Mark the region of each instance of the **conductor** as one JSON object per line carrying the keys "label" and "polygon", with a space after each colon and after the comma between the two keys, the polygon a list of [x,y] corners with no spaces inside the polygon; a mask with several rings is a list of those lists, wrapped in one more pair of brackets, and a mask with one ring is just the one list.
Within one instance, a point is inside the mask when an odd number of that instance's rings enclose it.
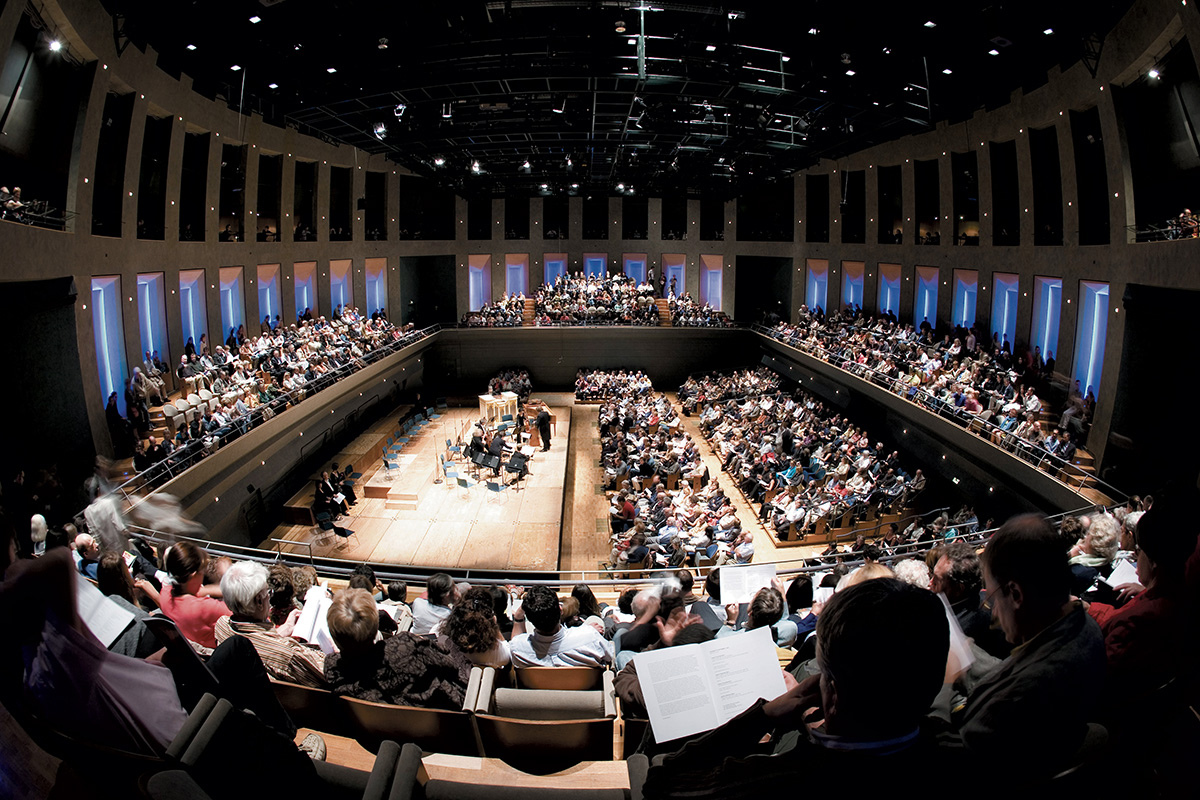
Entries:
{"label": "conductor", "polygon": [[550,449],[551,422],[551,418],[547,409],[543,406],[539,412],[535,423],[538,430],[540,439],[543,445],[542,450],[546,451]]}

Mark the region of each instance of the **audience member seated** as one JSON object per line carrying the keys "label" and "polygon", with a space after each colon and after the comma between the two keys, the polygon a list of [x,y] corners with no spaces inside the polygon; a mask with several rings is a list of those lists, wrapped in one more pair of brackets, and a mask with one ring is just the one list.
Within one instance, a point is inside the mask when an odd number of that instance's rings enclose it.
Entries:
{"label": "audience member seated", "polygon": [[[558,597],[552,589],[544,586],[532,586],[525,593],[520,612],[514,616],[514,634],[510,644],[512,665],[516,667],[547,666],[603,666],[613,663],[613,646],[590,624],[572,628],[563,626],[561,619],[561,605]],[[533,628],[532,632],[525,632],[526,619]]]}
{"label": "audience member seated", "polygon": [[1095,582],[1097,578],[1107,576],[1111,570],[1113,560],[1118,551],[1121,527],[1114,517],[1103,511],[1089,517],[1085,535],[1069,551],[1072,580],[1072,594],[1083,595]]}
{"label": "audience member seated", "polygon": [[503,668],[511,662],[509,644],[503,637],[497,620],[491,590],[481,587],[474,587],[465,592],[439,627],[438,640],[447,650],[459,653],[476,666]]}
{"label": "audience member seated", "polygon": [[216,647],[215,628],[219,619],[230,615],[231,611],[222,600],[209,596],[202,592],[208,556],[206,551],[187,541],[181,541],[171,546],[165,557],[165,566],[174,585],[160,594],[161,609],[166,616],[173,620],[187,639],[211,650]]}
{"label": "audience member seated", "polygon": [[451,612],[451,608],[458,599],[458,591],[451,577],[444,573],[436,573],[428,578],[426,596],[416,598],[412,604],[413,621],[412,633],[419,635],[434,633]]}
{"label": "audience member seated", "polygon": [[303,643],[291,636],[301,612],[294,608],[283,623],[277,627],[271,621],[271,594],[268,584],[268,571],[262,564],[255,562],[240,562],[231,566],[221,579],[222,597],[231,614],[217,621],[214,631],[217,645],[232,636],[244,636],[252,643],[268,673],[274,678],[306,686],[325,687],[325,654],[316,646]]}
{"label": "audience member seated", "polygon": [[682,297],[675,298],[673,295],[669,300],[668,307],[671,313],[672,327],[732,327],[732,321],[707,303],[701,304],[696,301],[689,292],[685,292]]}
{"label": "audience member seated", "polygon": [[[922,720],[942,684],[948,651],[948,626],[941,603],[930,593],[892,579],[872,580],[833,595],[817,622],[817,658],[820,674],[797,684],[791,679],[788,691],[771,701],[761,700],[726,724],[687,743],[651,766],[644,789],[647,797],[759,798],[793,793],[799,783],[814,796],[838,796],[845,793],[848,775],[881,774],[901,784],[925,780],[931,772],[958,785],[953,751],[940,749]],[[880,675],[888,675],[887,700],[880,699]]]}
{"label": "audience member seated", "polygon": [[1085,738],[1086,723],[1096,720],[1105,676],[1104,640],[1099,628],[1070,593],[1070,573],[1059,535],[1043,517],[1026,513],[1009,519],[989,540],[982,556],[986,604],[1015,651],[976,684],[952,719],[964,744],[981,765],[1005,764],[1003,775],[992,770],[992,780],[1013,787],[1044,779],[1066,766]]}
{"label": "audience member seated", "polygon": [[992,627],[992,619],[990,611],[982,606],[983,577],[979,558],[973,546],[963,542],[955,542],[934,551],[940,553],[935,563],[929,587],[933,592],[944,594],[964,634],[973,639],[978,646],[988,653],[998,658],[1007,658],[1012,646],[1006,642],[1002,631]]}
{"label": "audience member seated", "polygon": [[409,633],[399,632],[386,639],[379,640],[379,616],[375,601],[367,591],[359,589],[344,589],[335,595],[327,616],[329,631],[339,651],[325,658],[325,677],[333,693],[373,702],[461,711],[472,663],[458,653],[449,651],[435,641]]}

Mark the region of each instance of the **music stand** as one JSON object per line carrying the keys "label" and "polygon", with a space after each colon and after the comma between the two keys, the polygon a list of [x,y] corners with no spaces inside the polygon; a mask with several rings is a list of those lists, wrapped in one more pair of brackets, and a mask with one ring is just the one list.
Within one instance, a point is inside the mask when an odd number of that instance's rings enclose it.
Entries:
{"label": "music stand", "polygon": [[484,453],[481,465],[482,467],[493,470],[497,474],[499,475],[500,457],[489,453]]}
{"label": "music stand", "polygon": [[477,481],[478,479],[480,468],[486,465],[487,453],[483,451],[477,451],[471,457],[471,461],[475,467],[473,476]]}
{"label": "music stand", "polygon": [[521,488],[521,480],[527,471],[526,466],[527,458],[519,452],[516,452],[505,465],[506,473],[515,474],[516,478],[510,485],[515,486],[518,492]]}

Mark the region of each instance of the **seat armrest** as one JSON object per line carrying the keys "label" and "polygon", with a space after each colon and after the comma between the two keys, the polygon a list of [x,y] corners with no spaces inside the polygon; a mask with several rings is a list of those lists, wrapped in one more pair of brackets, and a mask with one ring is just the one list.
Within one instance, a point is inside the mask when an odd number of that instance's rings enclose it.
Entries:
{"label": "seat armrest", "polygon": [[615,678],[614,673],[610,670],[605,670],[602,680],[603,688],[603,699],[605,716],[609,718],[615,718],[617,714],[615,696]]}
{"label": "seat armrest", "polygon": [[644,786],[650,764],[646,755],[639,753],[630,757],[627,761],[627,765],[630,790],[630,800],[642,800]]}

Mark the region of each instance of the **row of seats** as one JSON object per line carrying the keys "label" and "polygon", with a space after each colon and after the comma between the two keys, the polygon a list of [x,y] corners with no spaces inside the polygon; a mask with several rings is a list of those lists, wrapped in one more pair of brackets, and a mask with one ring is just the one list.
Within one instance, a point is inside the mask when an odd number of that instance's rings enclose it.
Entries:
{"label": "row of seats", "polygon": [[[473,667],[461,711],[390,705],[335,695],[328,691],[273,680],[276,696],[298,726],[352,739],[374,754],[389,740],[416,743],[424,752],[495,758],[529,774],[546,774],[560,771],[585,761],[613,761],[614,724],[618,717],[612,671],[585,667],[533,667],[514,670],[514,679],[507,670]],[[516,686],[503,685],[511,680]]]}
{"label": "row of seats", "polygon": [[382,449],[382,462],[385,473],[389,480],[394,478],[400,467],[396,459],[405,446],[430,422],[438,419],[442,416],[437,414],[435,408],[431,406],[422,411],[418,411],[411,417],[405,420],[387,440]]}

